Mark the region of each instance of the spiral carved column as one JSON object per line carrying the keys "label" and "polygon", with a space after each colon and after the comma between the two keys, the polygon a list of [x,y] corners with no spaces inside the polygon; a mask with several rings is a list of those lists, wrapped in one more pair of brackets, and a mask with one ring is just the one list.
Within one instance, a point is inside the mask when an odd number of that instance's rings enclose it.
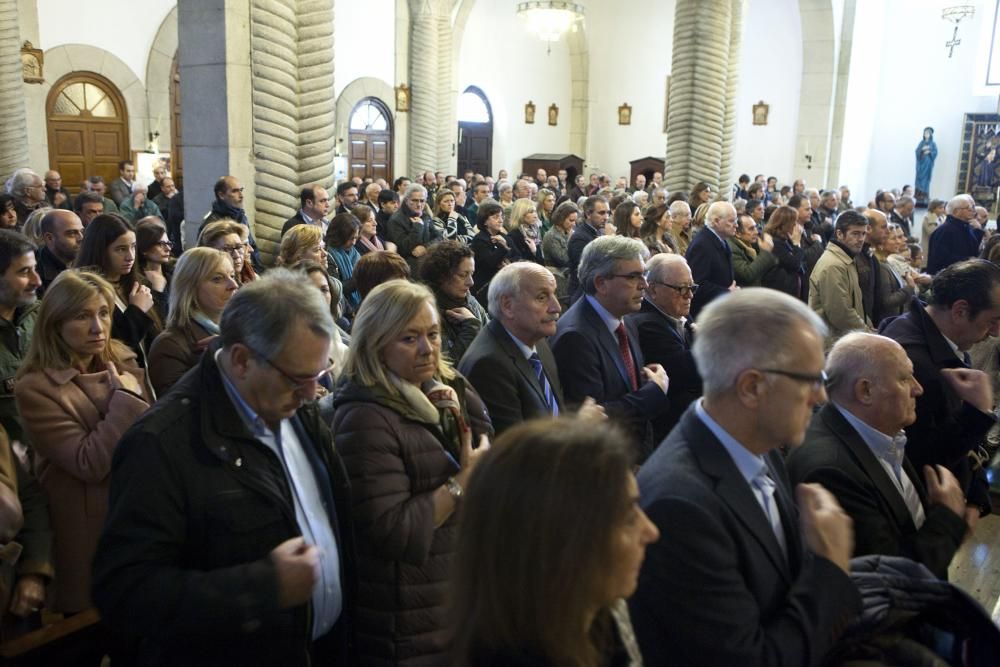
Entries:
{"label": "spiral carved column", "polygon": [[719,177],[719,191],[725,194],[729,192],[733,177],[733,158],[735,150],[734,142],[737,110],[735,102],[739,91],[739,70],[744,0],[731,0],[732,4],[728,69],[725,97],[726,101],[726,107],[721,155],[722,161]]}
{"label": "spiral carved column", "polygon": [[676,5],[668,118],[665,184],[672,191],[690,189],[697,181],[704,181],[717,188],[728,178],[735,123],[734,104],[738,79],[733,68],[738,61],[739,38],[733,43],[733,32],[741,32],[742,13],[741,0],[678,0]]}
{"label": "spiral carved column", "polygon": [[454,102],[449,97],[451,74],[451,29],[450,14],[451,4],[449,0],[409,0],[411,26],[409,56],[411,99],[409,133],[409,173],[415,177],[425,171],[437,171],[450,160],[451,140],[455,133],[455,124],[452,120]]}
{"label": "spiral carved column", "polygon": [[17,169],[28,166],[28,146],[23,87],[17,0],[0,0],[0,117],[3,121],[0,125],[0,182],[4,181]]}

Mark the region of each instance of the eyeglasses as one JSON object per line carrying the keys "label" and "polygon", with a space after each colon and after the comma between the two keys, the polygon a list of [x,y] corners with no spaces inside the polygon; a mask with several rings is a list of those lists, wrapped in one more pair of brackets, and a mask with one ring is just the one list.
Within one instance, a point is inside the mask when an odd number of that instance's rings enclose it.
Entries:
{"label": "eyeglasses", "polygon": [[173,245],[173,243],[169,241],[160,241],[155,244],[157,245],[167,250],[168,250],[172,249]]}
{"label": "eyeglasses", "polygon": [[218,248],[218,249],[231,255],[243,255],[245,251],[245,247],[242,245],[234,246],[230,245],[226,245]]}
{"label": "eyeglasses", "polygon": [[678,292],[682,296],[693,296],[699,289],[700,285],[696,284],[686,285],[675,285],[657,281],[648,281],[652,284],[658,284],[672,289]]}
{"label": "eyeglasses", "polygon": [[316,375],[308,378],[296,377],[288,373],[273,362],[252,348],[247,346],[250,351],[259,359],[279,373],[289,384],[291,389],[296,392],[309,388],[313,385],[320,383],[335,370],[335,365],[331,365]]}
{"label": "eyeglasses", "polygon": [[636,273],[622,274],[610,274],[607,278],[621,278],[632,284],[636,284],[640,281],[645,282],[645,274],[637,272]]}
{"label": "eyeglasses", "polygon": [[820,371],[819,375],[812,375],[777,369],[757,369],[763,373],[769,373],[784,376],[794,380],[812,385],[812,390],[818,390],[824,387],[827,383],[829,378],[825,371]]}

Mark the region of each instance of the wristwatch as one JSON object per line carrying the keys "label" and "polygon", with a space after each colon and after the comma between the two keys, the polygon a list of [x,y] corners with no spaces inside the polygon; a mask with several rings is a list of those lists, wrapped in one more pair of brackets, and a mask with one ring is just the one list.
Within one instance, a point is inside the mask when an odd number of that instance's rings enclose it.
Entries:
{"label": "wristwatch", "polygon": [[464,493],[464,490],[460,483],[453,477],[449,477],[445,483],[445,487],[449,494],[457,501],[461,499]]}

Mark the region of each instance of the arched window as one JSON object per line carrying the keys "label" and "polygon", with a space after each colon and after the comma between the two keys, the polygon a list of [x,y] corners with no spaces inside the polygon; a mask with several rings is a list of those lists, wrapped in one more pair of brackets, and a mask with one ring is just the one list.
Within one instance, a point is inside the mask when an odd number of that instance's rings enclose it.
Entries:
{"label": "arched window", "polygon": [[127,110],[123,97],[113,83],[98,74],[89,72],[74,72],[57,81],[49,93],[46,106],[50,165],[61,173],[65,187],[72,193],[77,193],[81,182],[90,176],[101,175],[109,183],[118,177],[117,163],[129,157]]}
{"label": "arched window", "polygon": [[376,97],[367,97],[357,103],[351,113],[349,121],[349,142],[350,146],[348,175],[351,179],[356,176],[363,178],[382,178],[388,181],[392,180],[392,122],[387,106]]}
{"label": "arched window", "polygon": [[474,86],[469,86],[460,96],[458,102],[458,129],[459,133],[457,163],[459,173],[472,172],[485,175],[491,174],[493,117],[490,104],[482,90]]}

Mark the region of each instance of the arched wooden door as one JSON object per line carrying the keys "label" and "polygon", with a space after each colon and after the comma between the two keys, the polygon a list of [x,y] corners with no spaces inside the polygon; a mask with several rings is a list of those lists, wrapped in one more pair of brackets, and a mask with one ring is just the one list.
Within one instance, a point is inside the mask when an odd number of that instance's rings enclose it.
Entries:
{"label": "arched wooden door", "polygon": [[349,178],[360,177],[382,178],[392,182],[392,121],[387,107],[379,98],[368,97],[361,100],[352,110],[349,125]]}
{"label": "arched wooden door", "polygon": [[170,172],[177,188],[183,188],[182,134],[180,88],[178,59],[175,54],[171,68],[170,91],[171,125],[171,149]]}
{"label": "arched wooden door", "polygon": [[478,174],[491,175],[493,127],[492,111],[488,101],[482,90],[474,86],[469,86],[459,99],[458,108],[459,132],[457,163],[458,174],[464,174],[467,170]]}
{"label": "arched wooden door", "polygon": [[114,84],[98,74],[89,72],[77,72],[66,75],[52,87],[47,100],[47,117],[49,156],[49,165],[61,173],[64,186],[72,193],[76,193],[82,181],[93,175],[100,175],[109,183],[118,177],[118,162],[129,158],[127,110],[123,97]]}

